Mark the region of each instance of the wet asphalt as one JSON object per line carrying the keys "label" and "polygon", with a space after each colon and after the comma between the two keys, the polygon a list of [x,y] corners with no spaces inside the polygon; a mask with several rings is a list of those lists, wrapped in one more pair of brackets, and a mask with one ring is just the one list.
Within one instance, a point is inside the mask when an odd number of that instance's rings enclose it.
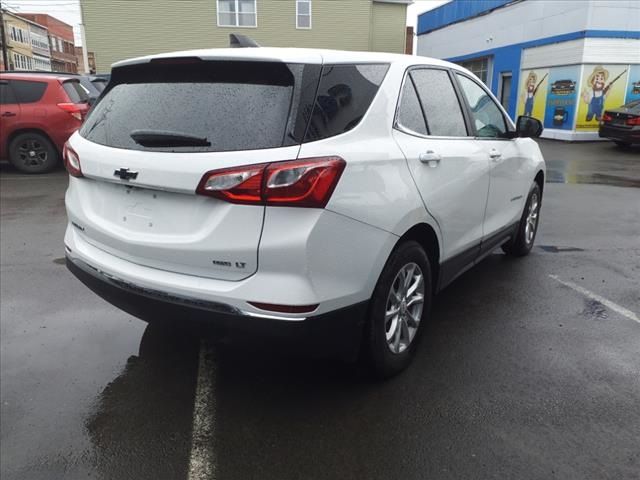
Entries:
{"label": "wet asphalt", "polygon": [[201,338],[214,342],[215,369],[208,373],[215,387],[210,407],[216,424],[211,445],[218,479],[640,479],[640,324],[550,278],[550,274],[574,283],[638,314],[640,305],[640,149],[622,151],[608,143],[571,144],[540,141],[549,168],[537,244],[530,257],[514,260],[496,252],[439,294],[413,365],[402,375],[384,383],[373,383],[354,366],[291,354],[279,345],[231,338],[210,338],[214,334],[180,323],[149,326],[107,304],[79,283],[67,270],[62,261],[65,220],[63,197],[68,179],[62,170],[45,176],[23,176],[5,164],[0,165],[0,441],[1,479],[186,479],[191,449],[191,432]]}

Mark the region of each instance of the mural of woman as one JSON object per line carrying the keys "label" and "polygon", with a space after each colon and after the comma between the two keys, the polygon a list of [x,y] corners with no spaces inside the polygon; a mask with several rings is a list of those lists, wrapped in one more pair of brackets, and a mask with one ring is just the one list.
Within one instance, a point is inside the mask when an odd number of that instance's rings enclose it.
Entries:
{"label": "mural of woman", "polygon": [[526,82],[526,91],[524,111],[524,116],[531,116],[533,111],[534,102],[534,98],[536,93],[537,87],[536,89],[537,76],[535,72],[531,71],[528,75]]}

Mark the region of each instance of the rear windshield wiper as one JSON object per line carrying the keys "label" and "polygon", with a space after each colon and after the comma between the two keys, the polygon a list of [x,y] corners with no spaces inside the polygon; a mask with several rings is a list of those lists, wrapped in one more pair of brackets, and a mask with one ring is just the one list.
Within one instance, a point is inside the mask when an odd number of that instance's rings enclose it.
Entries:
{"label": "rear windshield wiper", "polygon": [[139,145],[150,147],[162,147],[199,146],[208,147],[212,144],[205,138],[180,132],[156,130],[135,130],[129,136]]}

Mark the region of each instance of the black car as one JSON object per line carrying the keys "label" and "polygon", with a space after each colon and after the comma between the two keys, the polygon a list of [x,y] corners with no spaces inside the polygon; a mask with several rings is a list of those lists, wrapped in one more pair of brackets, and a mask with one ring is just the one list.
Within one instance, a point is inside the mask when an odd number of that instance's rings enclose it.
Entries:
{"label": "black car", "polygon": [[551,87],[551,92],[556,95],[567,95],[573,93],[575,89],[575,85],[576,85],[574,81],[569,79],[564,79],[562,80],[558,80],[554,82]]}
{"label": "black car", "polygon": [[620,147],[627,147],[635,143],[640,143],[640,100],[636,100],[618,108],[605,111],[600,122],[599,133],[599,137],[611,139]]}

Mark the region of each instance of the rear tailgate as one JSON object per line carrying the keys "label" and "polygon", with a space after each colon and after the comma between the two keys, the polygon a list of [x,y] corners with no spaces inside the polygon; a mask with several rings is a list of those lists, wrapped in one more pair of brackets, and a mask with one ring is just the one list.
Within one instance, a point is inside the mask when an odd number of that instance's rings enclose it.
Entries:
{"label": "rear tailgate", "polygon": [[[142,265],[185,274],[236,281],[248,277],[257,270],[259,245],[265,206],[232,204],[215,198],[196,195],[196,188],[205,173],[212,170],[251,164],[297,159],[300,141],[296,139],[296,118],[304,95],[301,79],[306,66],[268,63],[253,66],[245,62],[200,62],[192,66],[176,65],[123,67],[124,72],[115,71],[111,82],[79,133],[68,142],[80,159],[83,178],[71,178],[67,199],[68,214],[72,223],[87,242],[119,257]],[[160,137],[160,143],[135,140],[136,132],[149,132]],[[186,144],[173,144],[170,136],[163,141],[162,132],[185,134]],[[190,146],[189,138],[201,139]]]}

